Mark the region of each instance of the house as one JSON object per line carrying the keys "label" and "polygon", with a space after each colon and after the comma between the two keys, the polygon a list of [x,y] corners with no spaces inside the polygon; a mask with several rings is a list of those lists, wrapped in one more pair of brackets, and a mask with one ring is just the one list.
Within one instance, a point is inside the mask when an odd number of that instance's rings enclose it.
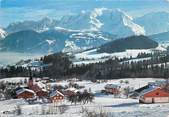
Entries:
{"label": "house", "polygon": [[60,92],[56,90],[57,91],[52,91],[50,94],[50,98],[52,102],[59,102],[63,100],[64,99],[64,95]]}
{"label": "house", "polygon": [[141,93],[142,92],[147,89],[151,88],[152,87],[162,87],[166,86],[165,83],[166,85],[166,81],[156,81],[154,82],[148,82],[148,84],[135,90],[131,93],[129,97],[132,98],[139,98],[139,97]]}
{"label": "house", "polygon": [[75,94],[79,91],[75,88],[72,87],[67,89],[62,93],[66,96],[70,96]]}
{"label": "house", "polygon": [[36,96],[35,92],[29,89],[22,88],[22,89],[17,90],[16,93],[17,98],[21,98],[26,99],[34,98]]}
{"label": "house", "polygon": [[169,92],[163,88],[159,87],[151,86],[153,87],[149,87],[149,88],[142,91],[140,97],[139,98],[139,102],[142,103],[164,103],[169,102]]}
{"label": "house", "polygon": [[114,84],[108,84],[104,87],[105,89],[105,91],[106,93],[117,94],[120,92],[120,88],[122,88],[118,85]]}
{"label": "house", "polygon": [[35,92],[37,96],[41,98],[46,97],[48,97],[48,93],[47,90],[43,89],[40,89],[42,90],[37,90],[39,91]]}
{"label": "house", "polygon": [[44,83],[43,85],[43,83],[39,81],[40,82],[34,82],[33,78],[32,80],[31,78],[28,83],[28,85],[29,89],[33,90],[36,94],[38,97],[47,97],[48,95],[48,93],[46,89],[45,90],[46,87]]}

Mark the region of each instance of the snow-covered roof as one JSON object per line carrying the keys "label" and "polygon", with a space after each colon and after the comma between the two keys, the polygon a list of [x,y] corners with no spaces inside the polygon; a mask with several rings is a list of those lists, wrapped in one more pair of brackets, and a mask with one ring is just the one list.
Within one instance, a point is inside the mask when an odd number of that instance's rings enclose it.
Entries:
{"label": "snow-covered roof", "polygon": [[156,86],[151,86],[148,88],[143,90],[140,94],[140,96],[146,95],[145,94],[155,90],[161,88]]}
{"label": "snow-covered roof", "polygon": [[77,92],[80,91],[75,88],[71,87],[71,88],[66,89],[66,91],[67,91]]}
{"label": "snow-covered roof", "polygon": [[45,84],[41,82],[37,82],[37,85],[41,88],[45,88],[47,86]]}
{"label": "snow-covered roof", "polygon": [[116,84],[108,84],[104,87],[107,88],[119,88],[120,86]]}
{"label": "snow-covered roof", "polygon": [[17,96],[18,95],[26,91],[27,92],[29,92],[34,94],[36,93],[32,90],[23,88],[16,91]]}
{"label": "snow-covered roof", "polygon": [[59,95],[64,96],[62,93],[56,90],[57,91],[54,91],[50,93],[50,97],[55,97],[53,96]]}

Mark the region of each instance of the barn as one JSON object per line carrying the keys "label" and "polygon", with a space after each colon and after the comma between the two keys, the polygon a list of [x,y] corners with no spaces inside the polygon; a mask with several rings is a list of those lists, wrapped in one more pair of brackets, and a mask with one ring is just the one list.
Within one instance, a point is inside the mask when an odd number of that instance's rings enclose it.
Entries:
{"label": "barn", "polygon": [[16,93],[17,98],[21,98],[26,99],[34,98],[36,96],[35,92],[29,89],[22,88],[22,89],[17,90]]}
{"label": "barn", "polygon": [[142,91],[140,97],[139,98],[139,102],[142,103],[165,103],[169,102],[169,92],[163,88],[159,87],[152,87],[154,86],[150,87],[149,88]]}
{"label": "barn", "polygon": [[119,86],[115,84],[107,84],[105,87],[105,92],[107,93],[116,94],[120,92],[120,86]]}
{"label": "barn", "polygon": [[63,100],[64,99],[64,95],[60,92],[56,90],[57,91],[52,91],[50,94],[50,98],[52,102],[58,102]]}

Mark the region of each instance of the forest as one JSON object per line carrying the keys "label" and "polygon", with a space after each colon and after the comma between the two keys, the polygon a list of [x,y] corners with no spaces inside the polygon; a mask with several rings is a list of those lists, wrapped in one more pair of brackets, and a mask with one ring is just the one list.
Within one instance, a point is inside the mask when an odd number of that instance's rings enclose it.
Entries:
{"label": "forest", "polygon": [[167,54],[162,53],[158,54],[152,54],[140,53],[135,59],[143,58],[147,57],[151,57],[150,59],[146,59],[141,61],[133,61],[135,60],[130,57],[131,58],[125,58],[121,59],[117,58],[110,59],[104,62],[95,63],[89,64],[74,65],[71,61],[72,56],[70,56],[64,53],[55,53],[57,54],[53,54],[46,56],[42,57],[39,61],[40,61],[49,66],[42,67],[38,69],[32,69],[24,67],[18,66],[8,66],[5,68],[1,68],[0,71],[0,78],[11,77],[27,76],[29,77],[30,75],[34,77],[48,77],[52,79],[65,79],[69,78],[76,77],[80,79],[88,79],[92,80],[99,79],[108,79],[129,78],[144,78],[148,77],[159,78],[168,78],[169,76],[169,64],[168,66],[169,59],[169,55]]}

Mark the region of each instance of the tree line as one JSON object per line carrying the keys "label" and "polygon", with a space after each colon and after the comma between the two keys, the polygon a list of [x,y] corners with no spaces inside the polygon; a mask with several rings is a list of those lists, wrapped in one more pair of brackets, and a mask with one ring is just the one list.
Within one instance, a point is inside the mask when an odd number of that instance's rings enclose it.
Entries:
{"label": "tree line", "polygon": [[[169,67],[167,63],[169,62],[169,56],[168,54],[155,56],[156,55],[142,53],[144,54],[139,54],[137,58],[142,58],[142,56],[153,56],[149,59],[144,59],[140,61],[131,60],[126,58],[123,59],[115,58],[110,59],[104,62],[95,63],[87,64],[75,65],[70,61],[71,56],[67,55],[64,53],[58,53],[46,56],[45,56],[40,59],[45,64],[51,64],[49,65],[44,67],[39,70],[33,69],[31,70],[33,77],[49,77],[52,79],[60,79],[76,77],[82,79],[107,79],[128,78],[126,77],[135,78],[153,77],[156,78],[168,78],[169,76]],[[1,78],[8,77],[24,76],[29,76],[29,69],[27,68],[15,66],[9,66],[6,68],[1,68],[0,71],[0,76]]]}

